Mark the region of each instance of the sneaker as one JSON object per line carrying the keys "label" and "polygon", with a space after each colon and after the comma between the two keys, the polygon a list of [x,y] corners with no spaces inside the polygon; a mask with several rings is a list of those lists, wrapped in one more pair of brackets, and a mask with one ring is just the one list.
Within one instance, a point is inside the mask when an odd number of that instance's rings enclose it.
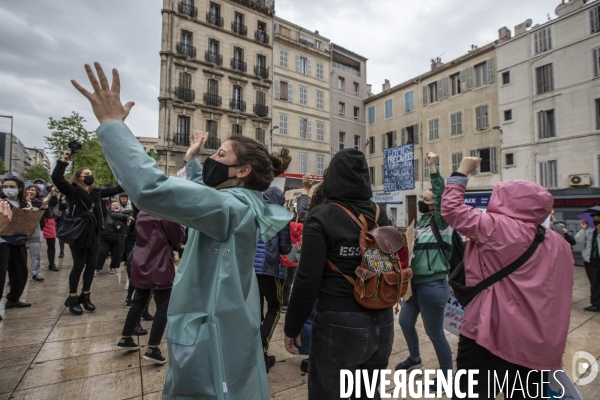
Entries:
{"label": "sneaker", "polygon": [[115,269],[113,268],[110,269],[110,274],[115,274]]}
{"label": "sneaker", "polygon": [[139,349],[139,345],[135,343],[135,341],[131,337],[129,338],[121,338],[116,347],[117,349],[130,350],[137,350]]}
{"label": "sneaker", "polygon": [[395,368],[395,370],[406,370],[406,372],[409,372],[415,369],[423,367],[422,361],[421,360],[417,361],[412,360],[409,356],[404,362],[398,364]]}
{"label": "sneaker", "polygon": [[94,277],[98,276],[99,275],[99,271],[98,270],[94,270]]}
{"label": "sneaker", "polygon": [[307,359],[302,360],[300,367],[300,368],[304,373],[308,373],[309,363],[309,358],[305,358]]}
{"label": "sneaker", "polygon": [[266,354],[268,353],[264,353],[264,356],[266,368],[267,374],[269,371],[269,369],[275,365],[276,360],[275,356],[270,356]]}
{"label": "sneaker", "polygon": [[129,281],[130,283],[129,279],[128,279],[125,286],[125,290],[128,290],[129,288]]}
{"label": "sneaker", "polygon": [[126,299],[125,303],[125,307],[128,309],[132,307],[131,306],[132,300],[130,299]]}
{"label": "sneaker", "polygon": [[38,274],[39,275],[34,275],[32,276],[32,280],[40,283],[44,282],[44,279]]}
{"label": "sneaker", "polygon": [[600,308],[594,305],[592,305],[583,309],[583,311],[590,312],[600,312]]}
{"label": "sneaker", "polygon": [[64,253],[62,252],[60,252],[58,256],[58,258],[64,258]]}
{"label": "sneaker", "polygon": [[287,312],[287,308],[289,307],[286,306],[282,306],[281,311],[280,309],[281,313],[285,313]]}
{"label": "sneaker", "polygon": [[154,348],[148,347],[148,348],[143,357],[143,359],[158,364],[164,364],[168,361],[162,356],[160,349],[158,347]]}

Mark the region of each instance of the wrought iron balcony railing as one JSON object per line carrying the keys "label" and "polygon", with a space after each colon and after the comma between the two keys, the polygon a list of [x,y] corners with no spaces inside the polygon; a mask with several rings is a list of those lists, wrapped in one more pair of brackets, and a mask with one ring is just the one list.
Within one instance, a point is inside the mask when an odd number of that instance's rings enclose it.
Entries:
{"label": "wrought iron balcony railing", "polygon": [[255,33],[255,39],[260,42],[265,44],[269,44],[269,35],[265,32],[261,30],[256,30]]}
{"label": "wrought iron balcony railing", "polygon": [[254,69],[254,71],[255,75],[263,79],[268,79],[269,77],[269,68],[261,67],[263,66],[256,65]]}
{"label": "wrought iron balcony railing", "polygon": [[180,42],[176,44],[176,49],[177,53],[189,58],[195,58],[196,54],[196,49],[195,47],[185,43]]}
{"label": "wrought iron balcony railing", "polygon": [[220,107],[222,103],[222,97],[214,94],[206,93],[204,93],[204,99],[203,99],[205,104],[213,106]]}
{"label": "wrought iron balcony railing", "polygon": [[231,99],[230,102],[230,106],[231,110],[245,112],[246,108],[246,102],[242,100]]}
{"label": "wrought iron balcony railing", "polygon": [[174,92],[175,96],[181,100],[188,102],[190,102],[194,101],[195,97],[195,91],[191,89],[183,87],[176,87]]}
{"label": "wrought iron balcony railing", "polygon": [[205,60],[210,63],[218,65],[222,65],[222,55],[210,51],[206,51],[205,54]]}
{"label": "wrought iron balcony railing", "polygon": [[173,145],[185,146],[189,146],[189,133],[181,132],[175,132],[173,135]]}
{"label": "wrought iron balcony railing", "polygon": [[207,139],[205,146],[206,149],[210,149],[215,150],[219,149],[221,145],[221,139],[214,137],[209,136]]}
{"label": "wrought iron balcony railing", "polygon": [[178,9],[180,13],[187,15],[194,18],[197,17],[197,7],[195,7],[189,4],[183,2],[179,2]]}
{"label": "wrought iron balcony railing", "polygon": [[260,104],[255,104],[254,107],[254,112],[257,116],[264,117],[268,116],[269,109],[268,106]]}
{"label": "wrought iron balcony railing", "polygon": [[248,71],[247,70],[247,64],[243,60],[235,58],[232,58],[231,61],[231,67],[232,69],[244,72]]}
{"label": "wrought iron balcony railing", "polygon": [[247,27],[244,25],[240,23],[236,23],[235,21],[232,21],[232,28],[231,28],[234,33],[239,34],[245,36],[247,35]]}
{"label": "wrought iron balcony railing", "polygon": [[206,22],[213,25],[220,27],[223,27],[224,23],[223,17],[222,17],[218,14],[207,12],[206,15]]}

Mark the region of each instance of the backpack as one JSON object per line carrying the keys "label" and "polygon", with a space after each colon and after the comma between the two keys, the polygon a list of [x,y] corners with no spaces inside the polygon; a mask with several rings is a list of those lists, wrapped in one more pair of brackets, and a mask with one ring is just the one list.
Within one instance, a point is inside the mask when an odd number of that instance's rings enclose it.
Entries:
{"label": "backpack", "polygon": [[[354,297],[361,306],[371,309],[383,309],[390,308],[402,298],[408,289],[408,285],[413,275],[412,270],[408,265],[408,251],[406,238],[396,228],[389,226],[379,227],[377,223],[380,211],[379,206],[376,205],[376,216],[374,220],[361,214],[357,217],[345,207],[336,203],[332,203],[345,211],[349,216],[361,229],[359,244],[361,255],[361,262],[355,271],[357,278],[356,280],[342,273],[331,261],[327,259],[327,264],[336,272],[342,274],[354,287]],[[374,222],[374,228],[368,232],[367,218]]]}
{"label": "backpack", "polygon": [[[449,267],[449,275],[455,270],[457,266],[463,262],[465,248],[465,244],[462,239],[461,235],[454,229],[452,233],[452,245],[450,250],[449,245],[445,242],[443,240],[434,218],[432,218],[431,223],[431,229],[440,247],[440,250],[442,250],[442,256],[446,261]],[[448,259],[443,252],[444,249],[449,251],[452,253]]]}

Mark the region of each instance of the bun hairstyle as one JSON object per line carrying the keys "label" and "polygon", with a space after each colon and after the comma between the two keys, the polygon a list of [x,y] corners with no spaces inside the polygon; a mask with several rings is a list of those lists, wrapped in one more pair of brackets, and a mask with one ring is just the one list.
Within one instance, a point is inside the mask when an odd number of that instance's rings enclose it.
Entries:
{"label": "bun hairstyle", "polygon": [[253,169],[248,176],[243,180],[244,187],[253,190],[263,191],[267,189],[274,178],[284,172],[288,167],[291,161],[288,148],[282,148],[279,153],[269,153],[266,147],[261,143],[251,138],[240,135],[234,135],[227,139],[231,144],[239,165],[248,165]]}

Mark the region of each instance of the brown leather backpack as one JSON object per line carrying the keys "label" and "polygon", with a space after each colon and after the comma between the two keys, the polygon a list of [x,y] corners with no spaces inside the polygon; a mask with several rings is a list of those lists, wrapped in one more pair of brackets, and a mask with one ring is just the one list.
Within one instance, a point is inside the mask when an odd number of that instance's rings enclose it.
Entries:
{"label": "brown leather backpack", "polygon": [[[355,270],[357,280],[342,273],[331,261],[327,259],[327,264],[335,271],[343,275],[354,287],[354,295],[357,302],[367,309],[383,309],[393,307],[405,294],[413,274],[411,269],[408,265],[408,251],[406,239],[398,230],[391,226],[379,227],[377,223],[380,211],[379,206],[376,206],[376,216],[374,220],[361,214],[357,217],[345,207],[336,203],[332,203],[344,210],[361,229],[359,240],[359,245],[361,253],[361,263]],[[374,228],[368,232],[367,218],[373,222]]]}

